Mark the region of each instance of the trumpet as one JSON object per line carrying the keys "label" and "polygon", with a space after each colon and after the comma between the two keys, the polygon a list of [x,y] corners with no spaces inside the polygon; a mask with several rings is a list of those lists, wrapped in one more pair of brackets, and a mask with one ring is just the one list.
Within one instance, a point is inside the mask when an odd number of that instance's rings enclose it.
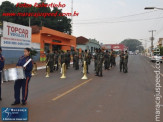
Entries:
{"label": "trumpet", "polygon": [[66,71],[66,66],[64,62],[62,65],[61,71],[62,75],[60,78],[63,79],[67,77],[65,75]]}
{"label": "trumpet", "polygon": [[84,61],[83,72],[84,76],[80,79],[88,79],[87,76],[87,70],[86,61]]}
{"label": "trumpet", "polygon": [[48,60],[46,64],[46,76],[44,77],[49,77],[50,71],[50,67],[48,66],[49,60]]}

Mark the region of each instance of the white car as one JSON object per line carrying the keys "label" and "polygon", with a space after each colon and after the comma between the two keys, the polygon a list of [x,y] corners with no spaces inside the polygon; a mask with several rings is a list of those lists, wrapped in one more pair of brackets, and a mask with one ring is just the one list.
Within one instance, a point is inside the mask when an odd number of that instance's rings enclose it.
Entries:
{"label": "white car", "polygon": [[151,56],[151,62],[156,62],[156,60],[159,60],[162,64],[163,60],[163,56],[160,56],[155,55]]}

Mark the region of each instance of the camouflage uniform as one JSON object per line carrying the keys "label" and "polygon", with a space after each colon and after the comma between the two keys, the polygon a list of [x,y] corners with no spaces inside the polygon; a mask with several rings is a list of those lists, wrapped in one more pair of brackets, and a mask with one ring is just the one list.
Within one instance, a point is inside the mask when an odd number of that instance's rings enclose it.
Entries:
{"label": "camouflage uniform", "polygon": [[124,72],[127,73],[128,71],[128,65],[127,67],[128,63],[128,53],[125,53],[124,62]]}
{"label": "camouflage uniform", "polygon": [[120,56],[120,73],[122,70],[122,68],[124,72],[124,53],[121,53]]}
{"label": "camouflage uniform", "polygon": [[102,69],[104,58],[104,56],[102,52],[99,52],[97,58],[97,67],[96,76],[102,76],[100,77],[104,76],[102,74]]}

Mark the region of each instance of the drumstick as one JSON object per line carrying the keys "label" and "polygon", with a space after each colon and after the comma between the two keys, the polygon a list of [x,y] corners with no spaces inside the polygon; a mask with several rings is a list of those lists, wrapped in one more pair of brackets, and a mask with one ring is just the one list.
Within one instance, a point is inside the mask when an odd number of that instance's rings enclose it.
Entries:
{"label": "drumstick", "polygon": [[32,59],[31,58],[22,66],[25,67],[28,65],[28,62],[29,64]]}

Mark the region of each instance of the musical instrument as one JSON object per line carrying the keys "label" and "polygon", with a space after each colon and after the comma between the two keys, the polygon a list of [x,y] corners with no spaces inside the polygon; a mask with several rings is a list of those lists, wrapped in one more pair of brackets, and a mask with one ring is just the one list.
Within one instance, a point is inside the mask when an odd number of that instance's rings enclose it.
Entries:
{"label": "musical instrument", "polygon": [[18,67],[20,68],[11,68],[3,71],[3,77],[4,81],[14,81],[20,79],[25,79],[25,75],[23,67]]}
{"label": "musical instrument", "polygon": [[22,66],[24,67],[20,67],[20,66],[16,68],[11,68],[3,70],[3,77],[4,81],[14,81],[20,79],[25,79],[26,78],[24,68],[29,64],[32,59],[31,58]]}

